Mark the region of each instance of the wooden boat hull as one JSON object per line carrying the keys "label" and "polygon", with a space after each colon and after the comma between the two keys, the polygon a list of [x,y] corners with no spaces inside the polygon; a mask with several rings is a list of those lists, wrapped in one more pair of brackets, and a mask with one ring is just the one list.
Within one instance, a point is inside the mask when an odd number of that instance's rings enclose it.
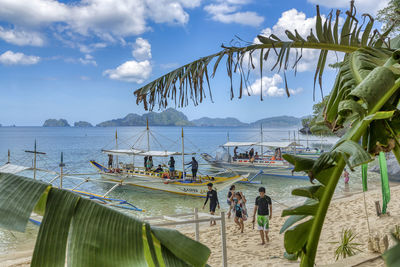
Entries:
{"label": "wooden boat hull", "polygon": [[108,169],[94,161],[91,161],[92,165],[98,170],[103,178],[125,185],[131,185],[149,189],[162,191],[176,194],[200,197],[206,197],[207,191],[208,191],[207,184],[211,182],[214,184],[213,188],[220,191],[241,180],[247,179],[247,176],[242,175],[238,175],[230,177],[222,177],[202,176],[199,181],[195,181],[178,179],[172,179],[162,178],[162,174],[140,170],[130,170],[111,173],[107,171]]}

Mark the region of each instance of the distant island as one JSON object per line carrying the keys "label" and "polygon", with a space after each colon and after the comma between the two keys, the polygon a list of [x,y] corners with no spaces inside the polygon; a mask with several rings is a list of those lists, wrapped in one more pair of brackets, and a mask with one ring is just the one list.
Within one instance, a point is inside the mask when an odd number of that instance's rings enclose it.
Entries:
{"label": "distant island", "polygon": [[44,122],[43,127],[70,127],[69,123],[64,119],[58,119],[60,120],[54,119],[48,119]]}
{"label": "distant island", "polygon": [[74,127],[83,127],[81,128],[86,127],[86,128],[88,127],[92,127],[94,126],[90,123],[85,121],[79,121],[74,123]]}
{"label": "distant island", "polygon": [[214,118],[204,117],[190,121],[185,114],[172,108],[166,110],[159,113],[151,112],[141,115],[131,113],[122,118],[106,121],[98,124],[95,126],[102,127],[133,126],[146,126],[146,119],[148,119],[150,125],[155,126],[187,126],[210,127],[215,127],[219,126],[226,127],[260,127],[261,123],[265,127],[284,127],[301,126],[301,118],[298,118],[290,116],[280,116],[267,118],[256,121],[252,123],[245,123],[233,117],[221,118]]}
{"label": "distant island", "polygon": [[[96,125],[96,127],[111,127],[134,126],[145,126],[147,119],[150,126],[185,126],[208,127],[260,127],[261,123],[265,127],[273,128],[302,126],[301,125],[302,118],[298,118],[291,116],[282,116],[270,117],[262,119],[249,123],[242,122],[236,118],[231,117],[223,118],[217,118],[203,117],[196,119],[190,121],[184,113],[173,108],[169,108],[161,112],[149,112],[142,115],[131,113],[122,118],[114,119],[102,122]],[[49,119],[44,122],[43,127],[70,127],[66,119]],[[84,121],[79,121],[74,123],[74,127],[94,127],[91,123]]]}
{"label": "distant island", "polygon": [[242,122],[235,118],[230,117],[224,118],[216,118],[202,117],[202,118],[190,121],[195,125],[193,126],[204,126],[208,127],[223,126],[233,127],[248,126],[248,124]]}
{"label": "distant island", "polygon": [[146,125],[147,118],[150,125],[155,126],[191,126],[193,125],[183,113],[176,110],[172,108],[168,108],[168,109],[159,113],[151,112],[141,115],[131,113],[123,118],[116,119],[103,122],[95,125],[99,127],[122,126],[142,126]]}

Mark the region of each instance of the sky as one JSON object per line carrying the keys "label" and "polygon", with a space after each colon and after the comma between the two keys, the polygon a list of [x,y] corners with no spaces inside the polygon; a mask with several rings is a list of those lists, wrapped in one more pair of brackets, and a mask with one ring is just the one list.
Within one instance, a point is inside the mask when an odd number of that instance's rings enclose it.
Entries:
{"label": "sky", "polygon": [[[79,0],[74,1],[60,0],[0,0],[0,125],[39,126],[48,118],[65,118],[71,124],[82,120],[96,124],[106,120],[124,117],[129,113],[145,114],[144,105],[137,105],[133,92],[147,83],[187,63],[220,50],[220,45],[239,45],[237,37],[248,42],[255,42],[258,34],[268,35],[272,33],[284,38],[284,29],[297,29],[300,34],[307,35],[315,22],[315,4],[321,5],[322,14],[328,14],[333,7],[346,10],[349,0],[292,0],[282,1],[262,0]],[[223,62],[212,81],[213,103],[208,97],[201,105],[178,108],[190,119],[197,119],[201,117],[235,117],[244,122],[250,122],[271,116],[288,115],[299,117],[312,113],[312,105],[321,100],[319,86],[314,101],[313,96],[314,74],[319,52],[308,50],[303,53],[296,77],[291,70],[287,74],[291,97],[286,96],[282,72],[270,71],[272,62],[265,64],[262,80],[258,71],[252,72],[250,78],[251,86],[250,95],[230,100],[230,85]],[[366,13],[375,14],[377,10],[385,6],[388,0],[356,0],[358,14]],[[324,95],[329,93],[335,77],[335,70],[327,69],[324,75],[323,89]],[[331,54],[328,59],[333,64],[341,55]],[[260,93],[264,99],[260,102]]]}

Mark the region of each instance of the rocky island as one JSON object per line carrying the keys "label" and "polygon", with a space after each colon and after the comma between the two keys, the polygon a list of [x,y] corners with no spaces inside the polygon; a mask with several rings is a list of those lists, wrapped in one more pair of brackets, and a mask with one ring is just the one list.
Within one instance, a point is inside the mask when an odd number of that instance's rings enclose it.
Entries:
{"label": "rocky island", "polygon": [[54,119],[48,119],[44,122],[43,127],[70,127],[69,123],[64,119],[58,119],[60,120]]}
{"label": "rocky island", "polygon": [[81,127],[83,128],[92,127],[94,126],[90,123],[85,121],[79,121],[74,123],[74,127]]}

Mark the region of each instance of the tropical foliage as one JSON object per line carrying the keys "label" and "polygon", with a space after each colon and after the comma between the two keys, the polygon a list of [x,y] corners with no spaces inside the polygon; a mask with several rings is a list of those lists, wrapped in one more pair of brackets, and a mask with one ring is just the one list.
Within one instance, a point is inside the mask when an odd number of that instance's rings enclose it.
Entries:
{"label": "tropical foliage", "polygon": [[[284,210],[282,216],[289,217],[280,231],[285,233],[284,245],[287,252],[292,258],[301,255],[301,266],[314,266],[319,240],[324,220],[338,181],[346,164],[351,169],[369,161],[381,151],[392,151],[400,163],[400,146],[398,139],[400,132],[400,113],[398,109],[400,81],[400,36],[390,40],[386,37],[391,33],[393,24],[383,34],[373,28],[374,18],[367,14],[357,18],[353,0],[340,28],[340,11],[328,14],[325,18],[321,16],[317,5],[315,33],[311,30],[308,36],[302,36],[294,29],[286,30],[287,40],[282,40],[273,34],[269,36],[258,36],[258,43],[244,46],[222,46],[222,51],[199,59],[183,66],[157,79],[134,92],[137,98],[137,103],[143,103],[146,109],[153,109],[156,104],[160,109],[168,106],[170,100],[178,106],[185,106],[191,101],[197,106],[206,96],[206,83],[211,96],[209,77],[214,76],[222,59],[226,57],[226,70],[231,82],[231,98],[234,98],[234,73],[238,74],[238,93],[239,99],[249,86],[249,71],[255,68],[254,60],[258,60],[260,75],[263,75],[263,64],[270,58],[276,58],[272,69],[285,72],[292,66],[295,70],[302,57],[302,49],[319,49],[320,54],[315,73],[314,83],[322,84],[322,79],[329,52],[343,52],[344,56],[326,106],[318,122],[335,132],[343,128],[348,129],[345,134],[329,151],[324,153],[316,160],[287,155],[284,157],[295,166],[295,171],[305,171],[313,184],[316,179],[318,184],[293,190],[291,194],[307,198],[304,204]],[[295,52],[293,64],[289,64],[292,53]],[[289,93],[285,77],[285,81],[288,97]]]}
{"label": "tropical foliage", "polygon": [[153,227],[148,224],[137,219],[79,196],[67,190],[62,190],[52,187],[48,184],[19,176],[0,173],[0,227],[14,231],[24,231],[33,210],[38,214],[43,215],[32,259],[31,266],[50,267],[65,266],[66,261],[69,266],[190,266],[205,266],[211,251],[203,245],[173,230]]}
{"label": "tropical foliage", "polygon": [[377,20],[383,23],[383,30],[385,30],[389,27],[394,24],[392,35],[394,36],[400,32],[400,24],[395,22],[400,22],[400,0],[390,0],[387,6],[384,8],[378,11],[377,16]]}
{"label": "tropical foliage", "polygon": [[340,244],[339,245],[335,251],[335,260],[337,261],[340,257],[344,258],[355,255],[356,253],[357,252],[362,251],[357,247],[361,245],[360,243],[355,243],[354,240],[355,239],[357,235],[353,233],[354,232],[350,229],[344,229],[341,234],[341,238],[340,242],[335,242]]}

